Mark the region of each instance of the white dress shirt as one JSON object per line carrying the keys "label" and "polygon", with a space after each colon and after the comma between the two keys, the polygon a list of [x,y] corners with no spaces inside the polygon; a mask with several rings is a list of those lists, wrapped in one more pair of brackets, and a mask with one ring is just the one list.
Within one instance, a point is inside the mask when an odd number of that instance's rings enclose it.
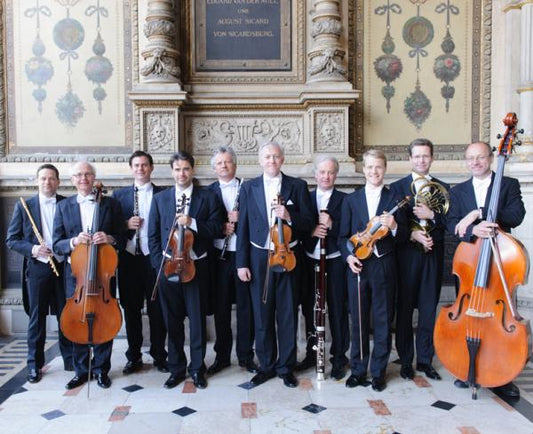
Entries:
{"label": "white dress shirt", "polygon": [[476,202],[478,208],[484,207],[487,193],[492,179],[492,173],[484,179],[480,180],[474,177],[472,181],[475,194]]}
{"label": "white dress shirt", "polygon": [[[57,199],[55,195],[49,198],[39,193],[39,202],[41,222],[42,231],[41,235],[47,247],[51,249],[52,245],[53,224],[56,208]],[[36,256],[37,260],[44,263],[48,262],[48,257],[42,256]],[[58,255],[54,255],[57,261],[59,262],[63,261],[63,257]],[[40,247],[38,245],[36,250]]]}
{"label": "white dress shirt", "polygon": [[[327,210],[328,205],[332,195],[333,189],[326,190],[322,190],[317,186],[316,195],[316,202],[318,214],[319,216],[321,210]],[[320,259],[320,239],[318,239],[313,252],[312,253],[306,252],[307,256],[316,260]],[[338,250],[326,256],[326,259],[331,259],[340,256],[340,252]]]}
{"label": "white dress shirt", "polygon": [[[237,179],[233,178],[230,182],[219,181],[220,188],[224,205],[227,212],[232,211],[235,205],[235,201],[239,188],[239,183]],[[234,252],[236,249],[236,234],[234,233],[228,238],[228,244],[226,250]],[[220,239],[214,239],[214,246],[221,251],[224,247],[225,241],[225,237]]]}
{"label": "white dress shirt", "polygon": [[[142,186],[135,184],[133,188],[137,187],[137,195],[139,216],[144,220],[139,230],[140,240],[140,245],[142,252],[145,256],[149,254],[148,241],[148,235],[149,213],[151,203],[153,195],[153,187],[150,181]],[[126,249],[130,254],[135,255],[136,236],[128,240],[126,245]]]}
{"label": "white dress shirt", "polygon": [[[193,190],[193,186],[192,184],[185,189],[182,189],[176,185],[175,191],[176,197],[176,205],[181,203],[184,194],[185,194],[186,202],[185,208],[182,214],[189,215],[191,197]],[[191,248],[190,255],[193,260],[201,259],[207,256],[207,253],[205,253],[199,257],[195,253]],[[197,226],[196,219],[191,217],[191,223],[188,227],[195,232],[197,232]],[[178,209],[178,206],[175,208]]]}

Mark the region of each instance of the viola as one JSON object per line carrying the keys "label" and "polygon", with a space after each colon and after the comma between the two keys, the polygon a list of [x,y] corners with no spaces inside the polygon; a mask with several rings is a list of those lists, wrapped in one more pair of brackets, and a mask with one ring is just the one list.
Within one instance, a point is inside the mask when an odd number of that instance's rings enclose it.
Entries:
{"label": "viola", "polygon": [[[529,341],[530,337],[529,321],[522,319],[517,310],[515,300],[515,287],[527,281],[529,266],[528,254],[522,243],[509,234],[497,229],[496,234],[489,238],[478,238],[475,243],[461,242],[457,248],[453,260],[453,272],[460,281],[459,293],[454,304],[442,307],[437,319],[434,332],[434,344],[436,352],[443,365],[456,377],[469,383],[472,388],[472,398],[477,399],[477,387],[495,387],[507,384],[520,374],[530,355]],[[511,153],[516,134],[517,119],[515,113],[508,113],[504,120],[506,130],[498,149],[498,164],[493,184],[487,216],[487,222],[496,222],[497,213],[505,162]]]}
{"label": "viola", "polygon": [[194,279],[196,271],[194,260],[191,258],[190,253],[194,243],[194,236],[191,230],[180,224],[176,224],[178,216],[184,214],[190,199],[189,200],[184,193],[179,202],[177,209],[174,227],[170,235],[169,242],[167,250],[172,252],[169,258],[165,261],[164,270],[165,275],[170,282],[179,282],[186,283]]}
{"label": "viola", "polygon": [[[354,253],[357,258],[361,260],[368,258],[372,253],[376,242],[384,238],[389,233],[390,229],[380,223],[380,216],[377,215],[370,219],[364,231],[352,235],[347,242],[349,251]],[[392,209],[387,213],[393,215],[398,210],[410,202],[411,196],[407,196]]]}
{"label": "viola", "polygon": [[[274,246],[273,251],[269,251],[269,269],[275,272],[279,272],[292,271],[296,265],[296,259],[293,251],[291,250],[290,243],[292,235],[292,231],[289,225],[283,221],[280,217],[276,217],[274,225],[270,228],[270,238]],[[274,205],[284,205],[284,200],[281,194],[279,192],[274,202]]]}
{"label": "viola", "polygon": [[[121,311],[117,299],[111,294],[110,281],[115,275],[118,262],[118,256],[114,247],[109,244],[102,244],[96,245],[90,242],[77,245],[71,255],[71,265],[72,273],[76,280],[76,287],[73,297],[67,299],[60,320],[60,326],[63,333],[70,341],[80,344],[91,345],[101,344],[112,340],[121,328],[122,320]],[[99,231],[99,216],[103,187],[101,183],[95,183],[92,194],[95,198],[95,208],[93,217],[91,234]]]}

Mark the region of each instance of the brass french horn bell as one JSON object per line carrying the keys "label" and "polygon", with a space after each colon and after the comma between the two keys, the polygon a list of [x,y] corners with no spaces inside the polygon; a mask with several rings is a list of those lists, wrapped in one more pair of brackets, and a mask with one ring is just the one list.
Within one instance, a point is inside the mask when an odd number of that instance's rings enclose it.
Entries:
{"label": "brass french horn bell", "polygon": [[[446,214],[449,208],[449,194],[444,186],[437,182],[424,180],[426,179],[422,177],[414,179],[411,185],[411,190],[414,196],[414,201],[415,205],[422,204],[427,206],[431,211]],[[431,231],[434,227],[434,224],[430,221],[424,219],[420,221],[416,220],[411,220],[411,231],[417,230],[421,230],[427,233]],[[423,184],[416,191],[416,182],[423,182]]]}

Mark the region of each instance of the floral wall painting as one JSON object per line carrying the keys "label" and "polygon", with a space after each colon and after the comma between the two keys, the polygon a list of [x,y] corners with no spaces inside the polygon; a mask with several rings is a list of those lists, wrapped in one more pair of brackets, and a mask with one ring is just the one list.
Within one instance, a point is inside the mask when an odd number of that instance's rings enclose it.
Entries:
{"label": "floral wall painting", "polygon": [[356,27],[363,30],[356,34],[357,57],[361,59],[362,67],[354,69],[354,82],[362,84],[362,97],[356,106],[356,123],[362,126],[356,130],[356,153],[370,147],[393,146],[405,146],[416,137],[428,137],[437,145],[449,145],[466,144],[479,135],[482,97],[473,92],[474,85],[480,83],[481,58],[488,50],[480,50],[484,28],[491,20],[482,15],[490,8],[490,0],[472,0],[464,3],[454,0],[376,0],[372,1],[356,0]]}
{"label": "floral wall painting", "polygon": [[[8,0],[5,7],[6,31],[5,39],[8,118],[8,155],[14,155],[43,153],[63,155],[67,154],[112,153],[128,153],[132,145],[132,107],[126,96],[132,83],[128,66],[131,61],[131,30],[129,2],[114,0]],[[32,124],[32,128],[22,127]]]}

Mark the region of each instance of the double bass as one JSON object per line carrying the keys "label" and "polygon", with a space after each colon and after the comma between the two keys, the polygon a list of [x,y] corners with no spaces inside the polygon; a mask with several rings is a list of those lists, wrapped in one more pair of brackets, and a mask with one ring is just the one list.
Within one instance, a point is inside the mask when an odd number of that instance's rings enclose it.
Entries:
{"label": "double bass", "polygon": [[[435,325],[434,336],[435,350],[444,367],[460,380],[467,381],[472,388],[472,398],[476,400],[478,387],[497,387],[507,384],[520,374],[530,355],[530,332],[529,321],[523,319],[517,312],[515,287],[527,281],[529,266],[529,256],[521,242],[502,230],[496,230],[494,235],[488,238],[478,238],[474,243],[460,242],[453,259],[453,272],[460,281],[459,293],[454,305],[442,307]],[[499,199],[505,163],[511,153],[516,136],[517,119],[515,113],[508,113],[504,120],[506,131],[500,142],[497,155],[498,164],[493,184],[486,222],[496,223]]]}
{"label": "double bass", "polygon": [[[71,255],[71,265],[72,273],[76,280],[76,287],[73,297],[67,299],[60,320],[61,331],[70,341],[80,344],[91,346],[104,343],[112,340],[121,328],[122,316],[118,301],[111,293],[110,282],[114,276],[118,262],[118,258],[115,248],[109,244],[95,244],[90,242],[77,245]],[[95,199],[95,207],[93,216],[91,233],[99,232],[99,216],[103,187],[101,183],[96,183],[92,192]]]}

